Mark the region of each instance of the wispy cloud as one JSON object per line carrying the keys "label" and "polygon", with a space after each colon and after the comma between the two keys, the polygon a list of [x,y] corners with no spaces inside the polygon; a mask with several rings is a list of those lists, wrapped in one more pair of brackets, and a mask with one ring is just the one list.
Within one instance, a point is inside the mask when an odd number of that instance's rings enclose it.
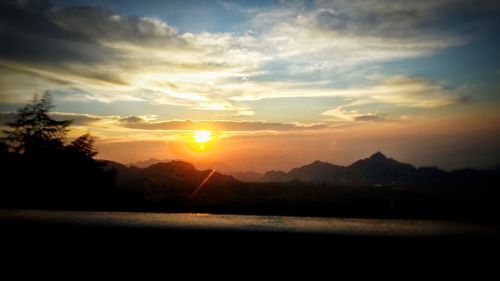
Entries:
{"label": "wispy cloud", "polygon": [[[321,83],[281,82],[267,82],[261,83],[251,82],[247,82],[246,90],[240,95],[233,96],[232,99],[237,100],[255,100],[269,98],[292,97],[340,97],[362,99],[364,103],[377,103],[419,108],[432,108],[460,103],[467,99],[456,89],[450,89],[443,83],[418,77],[400,76],[387,77],[379,76],[371,78],[370,85],[361,87],[341,88],[326,87]],[[219,91],[223,92],[228,90],[221,87]],[[230,87],[229,84],[223,87]]]}
{"label": "wispy cloud", "polygon": [[124,127],[135,129],[148,130],[178,130],[185,131],[199,130],[230,131],[234,132],[243,131],[287,131],[310,130],[315,130],[329,128],[326,124],[317,123],[313,124],[289,123],[276,123],[260,121],[231,121],[227,120],[205,121],[177,120],[149,122],[139,117],[132,116],[120,119],[120,121]]}
{"label": "wispy cloud", "polygon": [[387,119],[382,116],[374,114],[367,114],[363,115],[358,115],[353,117],[354,121],[367,122],[380,122],[387,121]]}
{"label": "wispy cloud", "polygon": [[[120,116],[103,116],[88,114],[67,113],[63,112],[52,112],[48,114],[56,120],[72,120],[72,125],[79,126],[90,126],[103,121],[110,122],[121,120]],[[5,124],[5,123],[14,121],[18,116],[18,112],[12,112],[4,111],[0,113],[0,124]]]}
{"label": "wispy cloud", "polygon": [[286,61],[290,71],[298,71],[307,72],[312,71],[341,70],[362,64],[380,62],[419,57],[429,55],[445,48],[464,44],[468,39],[461,34],[445,33],[437,34],[421,27],[432,23],[437,19],[436,10],[451,1],[431,1],[398,3],[391,1],[316,1],[316,9],[309,10],[302,5],[279,6],[273,9],[255,12],[253,18],[252,25],[255,30],[260,31],[266,48],[272,51],[273,58]]}

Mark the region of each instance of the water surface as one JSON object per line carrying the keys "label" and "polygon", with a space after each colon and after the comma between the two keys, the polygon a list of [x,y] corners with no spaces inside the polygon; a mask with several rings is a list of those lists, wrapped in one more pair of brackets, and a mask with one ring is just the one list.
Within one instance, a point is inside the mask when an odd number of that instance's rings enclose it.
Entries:
{"label": "water surface", "polygon": [[36,222],[40,223],[65,224],[83,226],[87,225],[92,226],[171,229],[186,230],[260,232],[295,233],[328,234],[362,236],[429,237],[468,235],[496,235],[500,233],[497,226],[475,224],[471,223],[442,221],[410,220],[339,218],[272,216],[236,215],[189,213],[143,213],[121,212],[71,211],[14,210],[0,210],[0,221]]}

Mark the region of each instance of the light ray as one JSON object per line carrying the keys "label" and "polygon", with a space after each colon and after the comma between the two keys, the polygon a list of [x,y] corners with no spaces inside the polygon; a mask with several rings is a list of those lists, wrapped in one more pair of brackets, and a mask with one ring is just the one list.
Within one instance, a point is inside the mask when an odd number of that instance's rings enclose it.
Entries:
{"label": "light ray", "polygon": [[190,196],[189,198],[190,200],[194,198],[196,195],[206,183],[212,176],[215,172],[217,170],[213,169],[211,172],[202,182],[194,191]]}

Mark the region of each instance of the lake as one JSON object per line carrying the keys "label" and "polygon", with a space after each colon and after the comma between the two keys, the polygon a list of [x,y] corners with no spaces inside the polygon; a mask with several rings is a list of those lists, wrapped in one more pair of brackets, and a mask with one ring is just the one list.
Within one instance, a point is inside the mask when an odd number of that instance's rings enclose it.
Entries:
{"label": "lake", "polygon": [[144,213],[122,212],[74,211],[17,210],[0,210],[0,223],[10,222],[48,224],[52,225],[95,226],[107,228],[142,228],[150,230],[166,230],[171,229],[187,231],[255,232],[264,233],[317,234],[325,234],[349,236],[384,237],[432,237],[477,236],[495,236],[500,233],[498,226],[461,222],[443,221],[375,219],[341,218],[306,217],[275,216],[232,215],[197,213]]}

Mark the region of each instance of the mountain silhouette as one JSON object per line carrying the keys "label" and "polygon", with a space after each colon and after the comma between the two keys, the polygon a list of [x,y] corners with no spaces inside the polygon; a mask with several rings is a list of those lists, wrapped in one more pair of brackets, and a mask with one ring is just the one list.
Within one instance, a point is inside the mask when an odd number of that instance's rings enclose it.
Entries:
{"label": "mountain silhouette", "polygon": [[[423,167],[417,168],[410,164],[400,162],[386,156],[379,151],[367,158],[356,161],[350,165],[343,166],[321,161],[316,161],[300,167],[294,168],[287,172],[278,170],[267,171],[264,175],[253,172],[242,172],[225,175],[215,172],[207,182],[205,188],[211,188],[219,190],[226,189],[230,186],[245,182],[287,182],[298,181],[312,183],[324,183],[345,186],[401,186],[436,185],[470,185],[485,182],[498,173],[468,169],[447,172],[435,167]],[[117,186],[122,190],[129,192],[141,192],[154,200],[162,200],[168,197],[185,198],[211,173],[212,169],[197,170],[194,165],[183,161],[176,160],[168,162],[154,159],[141,162],[137,162],[141,165],[129,167],[109,160],[107,164],[115,170]],[[148,162],[153,164],[144,167]]]}
{"label": "mountain silhouette", "polygon": [[[333,183],[343,185],[410,185],[425,184],[443,182],[449,182],[453,177],[458,178],[462,178],[465,172],[459,172],[449,173],[434,167],[430,167],[416,168],[410,164],[402,163],[386,156],[379,151],[367,158],[359,160],[348,166],[342,166],[320,161],[316,161],[310,164],[291,169],[289,172],[279,171],[270,171],[265,173],[262,180],[269,182],[283,182],[297,180],[308,182],[325,183]],[[474,178],[474,174],[469,176]],[[470,172],[473,174],[477,172]]]}
{"label": "mountain silhouette", "polygon": [[296,179],[304,181],[313,182],[319,181],[322,182],[326,182],[335,181],[339,176],[344,174],[346,168],[341,166],[336,165],[326,162],[316,161],[312,163],[298,168],[293,169],[287,174],[287,178],[291,180]]}
{"label": "mountain silhouette", "polygon": [[425,167],[415,168],[412,164],[403,163],[387,157],[382,152],[377,152],[368,158],[359,160],[348,166],[340,166],[326,162],[316,161],[310,164],[291,169],[289,172],[279,171],[270,171],[265,173],[261,181],[268,182],[287,182],[295,180],[314,183],[326,183],[347,186],[418,186],[422,185],[429,186],[451,185],[458,186],[489,185],[493,181],[498,181],[499,173],[495,170],[483,170],[465,169],[448,172],[435,167]]}
{"label": "mountain silhouette", "polygon": [[363,183],[378,185],[398,184],[413,183],[416,177],[416,168],[409,164],[402,163],[390,158],[388,158],[380,152],[378,152],[366,159],[358,160],[346,168],[343,178],[351,183],[354,182],[360,184],[365,184]]}
{"label": "mountain silhouette", "polygon": [[[124,191],[132,193],[137,192],[142,192],[145,197],[153,201],[183,200],[187,200],[199,186],[203,183],[203,190],[210,189],[211,196],[219,196],[230,187],[238,184],[239,182],[231,176],[223,175],[212,170],[197,170],[194,165],[183,161],[173,160],[175,161],[157,163],[145,168],[140,168],[134,166],[130,167],[111,161],[107,161],[108,167],[115,171],[117,188]],[[200,192],[200,197],[207,196]]]}
{"label": "mountain silhouette", "polygon": [[252,182],[243,182],[210,169],[198,170],[193,164],[182,161],[174,161],[157,163],[144,168],[126,166],[119,163],[108,161],[106,166],[115,173],[117,194],[114,200],[116,208],[121,209],[183,212],[183,211],[235,213],[352,216],[396,217],[456,218],[477,217],[498,213],[490,211],[497,207],[496,198],[500,198],[500,191],[496,187],[500,181],[500,176],[497,172],[467,169],[448,172],[434,167],[416,168],[410,164],[402,163],[377,152],[371,156],[357,161],[347,166],[342,166],[320,161],[292,169],[288,172],[282,171],[268,171],[260,179],[256,173],[242,173],[241,176],[250,176]]}
{"label": "mountain silhouette", "polygon": [[132,166],[134,166],[140,168],[146,168],[154,164],[165,162],[169,162],[171,160],[161,160],[153,157],[147,160],[134,162],[127,165]]}
{"label": "mountain silhouette", "polygon": [[269,182],[278,182],[289,181],[290,179],[285,171],[277,170],[270,170],[272,171],[267,171],[264,175],[262,181]]}
{"label": "mountain silhouette", "polygon": [[263,179],[264,175],[257,172],[248,171],[244,172],[229,172],[228,175],[230,175],[234,177],[236,179],[243,182],[259,182],[263,181]]}

